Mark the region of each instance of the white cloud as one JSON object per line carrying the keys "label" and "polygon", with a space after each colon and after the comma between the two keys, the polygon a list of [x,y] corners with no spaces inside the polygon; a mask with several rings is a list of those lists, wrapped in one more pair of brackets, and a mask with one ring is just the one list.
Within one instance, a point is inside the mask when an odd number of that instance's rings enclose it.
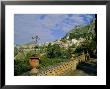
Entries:
{"label": "white cloud", "polygon": [[89,21],[90,18],[91,20],[92,16],[90,15],[83,15],[83,16],[76,14],[78,15],[73,15],[69,16],[65,14],[49,14],[45,15],[47,14],[42,15],[38,14],[40,15],[22,15],[22,14],[18,16],[15,20],[16,24],[15,25],[15,41],[20,40],[19,42],[25,41],[24,42],[33,40],[31,38],[31,37],[36,34],[40,37],[40,41],[38,42],[43,42],[56,40],[57,39],[56,37],[58,36],[52,34],[54,33],[58,34],[55,32],[59,30],[61,34],[62,31],[62,34],[66,33],[72,29],[74,28],[74,26],[78,25],[82,25],[86,24],[86,21],[83,19],[87,18],[85,19]]}

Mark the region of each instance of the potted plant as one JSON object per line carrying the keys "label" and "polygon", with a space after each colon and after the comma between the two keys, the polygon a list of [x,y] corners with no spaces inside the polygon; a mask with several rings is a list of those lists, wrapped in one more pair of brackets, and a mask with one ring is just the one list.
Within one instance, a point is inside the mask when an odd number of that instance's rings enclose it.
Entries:
{"label": "potted plant", "polygon": [[37,36],[39,35],[35,35],[35,36],[31,38],[34,40],[35,40],[34,43],[34,53],[35,51],[34,55],[31,56],[29,60],[29,63],[32,69],[31,69],[30,73],[33,74],[37,74],[38,73],[39,65],[39,59],[40,59],[36,51],[37,47],[38,48],[37,44],[39,39],[41,39]]}
{"label": "potted plant", "polygon": [[33,56],[34,57],[30,57],[29,62],[29,63],[31,67],[32,68],[30,72],[33,74],[37,74],[39,69],[39,59],[41,58],[37,57]]}

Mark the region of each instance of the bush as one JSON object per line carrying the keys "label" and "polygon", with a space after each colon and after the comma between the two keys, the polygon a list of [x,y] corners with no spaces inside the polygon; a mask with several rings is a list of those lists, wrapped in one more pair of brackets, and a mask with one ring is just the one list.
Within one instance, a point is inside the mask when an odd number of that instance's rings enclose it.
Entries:
{"label": "bush", "polygon": [[64,60],[57,58],[48,58],[45,56],[41,58],[40,63],[40,68],[45,68],[49,66],[55,65],[59,63],[64,61]]}
{"label": "bush", "polygon": [[20,75],[24,73],[25,72],[29,71],[30,70],[30,66],[29,65],[28,60],[14,60],[14,75],[17,76],[15,75]]}
{"label": "bush", "polygon": [[[29,64],[29,58],[36,53],[34,51],[30,51],[27,53],[25,53],[23,59],[15,59],[14,62],[14,75],[17,76],[15,75],[20,75],[30,70],[31,68]],[[19,58],[19,57],[18,56],[18,58]]]}
{"label": "bush", "polygon": [[61,49],[59,45],[57,44],[52,44],[54,45],[49,44],[47,48],[47,52],[45,53],[47,53],[47,57],[50,58],[57,58],[61,56]]}

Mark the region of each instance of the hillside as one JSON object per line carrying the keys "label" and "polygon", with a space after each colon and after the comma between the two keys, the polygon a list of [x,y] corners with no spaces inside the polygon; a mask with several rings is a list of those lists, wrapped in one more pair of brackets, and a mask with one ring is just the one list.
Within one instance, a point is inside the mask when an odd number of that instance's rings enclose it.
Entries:
{"label": "hillside", "polygon": [[97,43],[96,40],[97,42],[97,37],[95,25],[95,18],[91,23],[91,24],[81,27],[76,26],[76,27],[69,32],[62,38],[59,40],[58,40],[55,42],[53,43],[61,45],[62,47],[69,48],[71,47],[76,49],[77,52],[79,50],[81,53],[82,51],[87,52],[88,51],[91,55],[91,52],[94,52],[92,51],[96,52],[96,47]]}
{"label": "hillside", "polygon": [[76,26],[76,27],[66,34],[66,36],[61,39],[65,39],[68,40],[77,39],[78,40],[80,38],[86,38],[88,34],[91,38],[92,34],[94,37],[96,35],[95,30],[96,30],[95,27],[95,20],[93,20],[93,22],[91,24],[81,27]]}

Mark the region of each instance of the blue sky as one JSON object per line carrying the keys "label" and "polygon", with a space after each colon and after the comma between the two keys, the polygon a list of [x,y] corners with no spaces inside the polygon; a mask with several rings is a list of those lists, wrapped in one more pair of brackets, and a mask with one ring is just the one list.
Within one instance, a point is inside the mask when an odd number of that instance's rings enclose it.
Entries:
{"label": "blue sky", "polygon": [[41,43],[49,42],[54,41],[62,37],[77,25],[81,25],[81,26],[89,24],[91,20],[95,17],[95,14],[15,14],[14,17],[14,43],[17,44],[23,44],[28,43],[33,41],[32,38],[32,36],[38,35],[40,39],[38,42]]}

